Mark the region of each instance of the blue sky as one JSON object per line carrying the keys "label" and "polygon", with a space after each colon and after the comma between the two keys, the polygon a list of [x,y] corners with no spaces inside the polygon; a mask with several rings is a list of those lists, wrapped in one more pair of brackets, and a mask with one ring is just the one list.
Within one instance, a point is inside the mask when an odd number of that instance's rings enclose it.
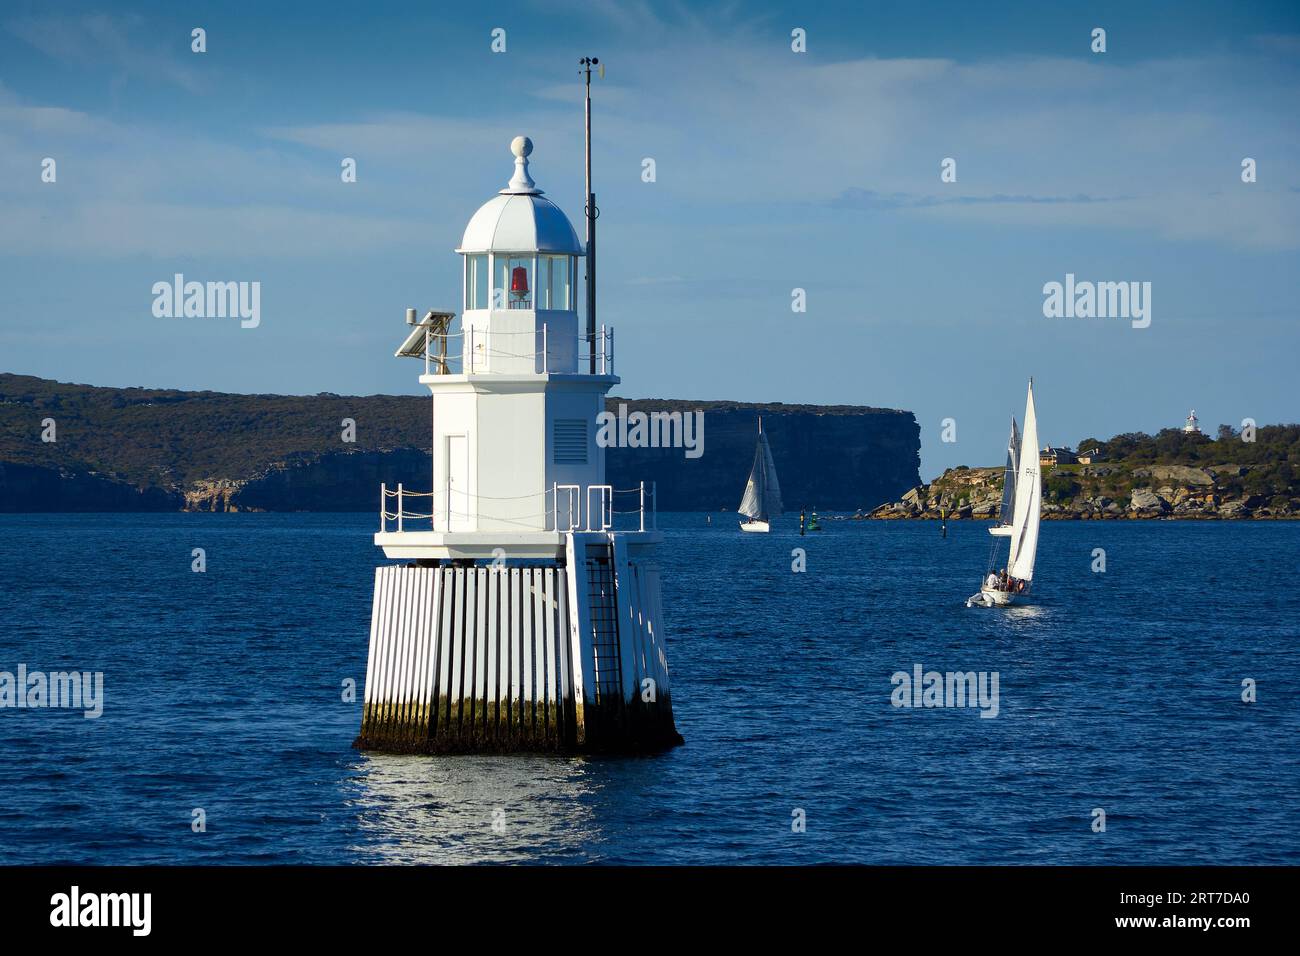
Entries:
{"label": "blue sky", "polygon": [[[601,215],[601,320],[615,325],[623,396],[882,405],[914,410],[922,426],[923,478],[954,464],[994,464],[1030,374],[1036,379],[1042,441],[1057,444],[1179,424],[1193,405],[1204,423],[1296,421],[1300,315],[1300,5],[1259,3],[978,4],[659,4],[554,1],[492,5],[342,4],[6,3],[0,20],[0,369],[86,383],[269,392],[419,393],[415,365],[390,358],[404,334],[403,308],[458,308],[460,260],[452,252],[471,213],[510,178],[509,138],[530,134],[536,181],[581,226],[581,93],[577,58],[597,54],[609,67],[596,89],[595,164]],[[191,279],[261,281],[262,324],[154,318],[150,288],[178,272]],[[1042,286],[1070,272],[1085,280],[1152,282],[1152,323],[1044,318]],[[340,183],[339,161],[357,158],[358,183]],[[190,30],[207,29],[208,53],[190,52]],[[1258,161],[1258,183],[1241,183],[1241,158]],[[40,182],[42,158],[57,159],[58,183]],[[957,159],[957,183],[940,183],[942,158]],[[1107,53],[1090,52],[1090,31],[1107,29]],[[806,29],[808,53],[790,51],[792,28]],[[957,444],[939,441],[945,417],[957,419]],[[494,27],[507,29],[507,53],[490,52]],[[791,313],[793,288],[806,289],[808,312]],[[641,182],[643,158],[655,158],[657,182]]]}

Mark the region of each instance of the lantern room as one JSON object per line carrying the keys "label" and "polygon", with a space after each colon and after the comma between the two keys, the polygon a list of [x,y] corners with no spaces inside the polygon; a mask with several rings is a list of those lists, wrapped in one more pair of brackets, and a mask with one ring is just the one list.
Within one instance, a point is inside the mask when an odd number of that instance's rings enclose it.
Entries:
{"label": "lantern room", "polygon": [[466,372],[576,372],[578,352],[577,261],[585,252],[567,216],[538,189],[528,170],[533,143],[521,135],[510,143],[516,166],[507,187],[481,207],[470,220],[457,251],[464,259],[463,335]]}
{"label": "lantern room", "polygon": [[463,311],[498,309],[513,310],[526,309],[564,311],[575,311],[575,255],[502,250],[498,252],[465,254],[465,269]]}

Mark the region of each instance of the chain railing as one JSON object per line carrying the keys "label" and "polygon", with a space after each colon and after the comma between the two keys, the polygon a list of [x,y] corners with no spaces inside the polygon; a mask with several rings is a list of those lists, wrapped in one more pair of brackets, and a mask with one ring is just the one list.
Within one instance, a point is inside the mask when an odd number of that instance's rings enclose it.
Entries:
{"label": "chain railing", "polygon": [[[539,374],[549,372],[552,355],[548,325],[544,322],[539,330],[493,330],[489,332],[472,327],[455,332],[436,332],[426,328],[424,348],[425,375],[454,374],[478,374],[490,358],[535,359],[534,372]],[[602,325],[593,344],[598,375],[614,375],[613,328]],[[488,345],[496,337],[531,335],[534,340],[534,351],[519,351],[514,348],[493,348]],[[580,343],[575,357],[578,374],[591,367],[592,350],[583,351],[586,337],[578,336]],[[449,350],[452,340],[460,340],[461,349],[457,353]],[[542,347],[536,348],[538,338]]]}

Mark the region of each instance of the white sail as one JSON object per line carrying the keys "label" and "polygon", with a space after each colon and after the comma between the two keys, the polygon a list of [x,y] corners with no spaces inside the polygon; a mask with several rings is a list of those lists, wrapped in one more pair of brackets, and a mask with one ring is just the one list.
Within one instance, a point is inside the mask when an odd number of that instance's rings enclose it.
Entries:
{"label": "white sail", "polygon": [[1040,523],[1042,478],[1039,464],[1036,416],[1031,380],[1028,391],[1019,465],[1017,471],[1014,513],[1007,571],[1010,576],[1025,581],[1032,581]]}
{"label": "white sail", "polygon": [[771,451],[765,434],[760,433],[760,445],[763,453],[765,473],[765,497],[764,501],[765,513],[769,516],[781,515],[783,508],[782,496]]}
{"label": "white sail", "polygon": [[1013,417],[1008,444],[1006,465],[1004,476],[1004,487],[998,514],[999,523],[1003,525],[1009,525],[1013,523],[1015,494],[1020,450],[1020,438],[1015,420]]}
{"label": "white sail", "polygon": [[781,514],[783,505],[773,459],[766,436],[762,431],[760,418],[758,441],[751,470],[738,512],[748,518],[766,521],[769,517]]}
{"label": "white sail", "polygon": [[763,483],[765,470],[762,454],[762,443],[760,442],[755,454],[754,460],[741,502],[738,508],[738,512],[748,518],[753,519],[758,518],[762,513],[762,502],[764,498]]}

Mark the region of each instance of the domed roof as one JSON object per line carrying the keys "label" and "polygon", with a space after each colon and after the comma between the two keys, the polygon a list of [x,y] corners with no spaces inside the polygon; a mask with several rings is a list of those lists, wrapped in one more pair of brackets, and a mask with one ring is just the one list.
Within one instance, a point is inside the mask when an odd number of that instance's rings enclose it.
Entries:
{"label": "domed roof", "polygon": [[457,253],[507,252],[540,252],[580,256],[584,254],[578,238],[565,214],[549,200],[540,195],[510,194],[495,197],[483,205],[469,221]]}
{"label": "domed roof", "polygon": [[580,256],[584,254],[581,243],[566,215],[537,188],[528,171],[528,156],[532,150],[532,143],[527,137],[519,136],[510,145],[515,157],[515,172],[507,187],[478,209],[468,224],[457,252],[462,254],[492,252],[537,252]]}

